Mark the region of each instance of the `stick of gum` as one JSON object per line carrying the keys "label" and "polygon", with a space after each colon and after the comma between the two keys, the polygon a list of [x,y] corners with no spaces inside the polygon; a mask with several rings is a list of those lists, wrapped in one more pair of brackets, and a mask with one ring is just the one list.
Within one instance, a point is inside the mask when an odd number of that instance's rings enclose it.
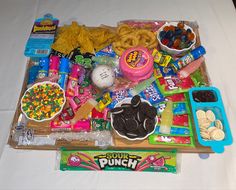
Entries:
{"label": "stick of gum", "polygon": [[97,104],[98,102],[91,98],[92,99],[90,99],[81,106],[76,112],[74,117],[71,121],[72,126],[73,125],[78,121],[82,119],[87,119],[89,115],[92,110]]}

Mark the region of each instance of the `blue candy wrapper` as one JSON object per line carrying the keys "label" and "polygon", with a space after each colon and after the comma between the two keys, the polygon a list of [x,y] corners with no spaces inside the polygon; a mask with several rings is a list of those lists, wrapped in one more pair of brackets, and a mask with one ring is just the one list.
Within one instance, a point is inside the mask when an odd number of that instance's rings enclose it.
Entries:
{"label": "blue candy wrapper", "polygon": [[[171,128],[170,135],[190,135],[190,130],[188,128],[184,128],[176,127],[172,126]],[[161,126],[157,126],[154,133],[157,134],[161,134],[159,131],[160,127]]]}
{"label": "blue candy wrapper", "polygon": [[165,67],[159,66],[160,71],[163,77],[170,76],[176,76],[176,74],[173,69],[172,67]]}
{"label": "blue candy wrapper", "polygon": [[119,102],[128,97],[132,97],[129,92],[129,91],[125,89],[123,90],[122,90],[110,92],[111,100],[112,98],[112,103],[107,106],[109,109],[115,108],[113,107]]}
{"label": "blue candy wrapper", "polygon": [[[174,103],[173,104],[173,114],[176,115],[180,115],[187,114],[188,112],[188,110],[185,102],[176,102]],[[157,114],[160,115],[161,115],[161,114],[164,110],[166,106],[166,103],[163,102],[163,103],[157,105]]]}
{"label": "blue candy wrapper", "polygon": [[113,51],[112,46],[108,46],[103,49],[95,53],[95,56],[98,56],[96,57],[101,56],[105,56],[114,57],[112,58],[116,57],[116,53]]}
{"label": "blue candy wrapper", "polygon": [[154,81],[152,84],[139,94],[142,98],[148,101],[153,105],[155,105],[159,103],[164,101],[165,99],[161,92],[160,91],[156,82]]}

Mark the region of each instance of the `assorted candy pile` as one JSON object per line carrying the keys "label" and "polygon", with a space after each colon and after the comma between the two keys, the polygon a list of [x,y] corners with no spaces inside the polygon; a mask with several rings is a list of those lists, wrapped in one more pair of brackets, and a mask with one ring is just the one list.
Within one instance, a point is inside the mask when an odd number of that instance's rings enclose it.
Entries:
{"label": "assorted candy pile", "polygon": [[[22,110],[31,119],[40,120],[52,118],[60,111],[62,112],[50,121],[51,132],[58,131],[85,132],[109,130],[113,127],[118,134],[129,139],[143,139],[150,135],[148,143],[155,144],[194,146],[194,140],[190,108],[187,93],[194,86],[206,85],[204,77],[199,69],[204,60],[202,56],[206,53],[204,47],[200,46],[180,55],[173,55],[164,51],[157,40],[157,31],[166,23],[162,22],[152,22],[152,27],[145,27],[145,22],[120,22],[117,27],[102,26],[98,27],[88,27],[80,25],[74,22],[70,25],[60,27],[52,44],[50,54],[31,56],[34,62],[29,69],[29,76],[28,87],[36,83],[33,87],[27,90],[22,100]],[[171,48],[178,49],[190,47],[196,37],[191,29],[187,29],[184,23],[180,22],[175,25],[166,25],[160,33],[161,42]],[[219,120],[214,120],[217,126],[209,133],[212,139],[225,139],[219,136]],[[204,94],[196,94],[194,100],[215,99],[209,91]],[[50,81],[54,84],[39,84],[43,81]],[[66,96],[66,103],[62,111],[61,108],[65,100],[63,94]],[[40,29],[40,22],[34,24]],[[129,99],[129,102],[120,103]],[[46,33],[42,28],[41,33]],[[207,125],[205,132],[209,130]]]}
{"label": "assorted candy pile", "polygon": [[184,27],[184,23],[180,22],[176,25],[178,26],[171,25],[165,26],[161,32],[159,33],[159,37],[161,41],[162,44],[170,48],[176,49],[179,50],[190,47],[193,43],[193,41],[195,37],[195,35],[189,27],[187,30]]}
{"label": "assorted candy pile", "polygon": [[47,120],[52,118],[61,111],[62,108],[65,102],[64,92],[59,86],[59,85],[48,82],[43,82],[45,83],[38,83],[33,86],[26,91],[23,97],[21,102],[23,111],[26,115],[29,118],[38,121]]}

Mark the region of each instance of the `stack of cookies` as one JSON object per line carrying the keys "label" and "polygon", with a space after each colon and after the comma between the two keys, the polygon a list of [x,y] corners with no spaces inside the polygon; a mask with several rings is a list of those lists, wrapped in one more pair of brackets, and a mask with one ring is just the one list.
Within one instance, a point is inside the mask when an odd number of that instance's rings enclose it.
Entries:
{"label": "stack of cookies", "polygon": [[142,102],[140,96],[137,95],[132,98],[130,103],[124,103],[120,105],[122,106],[116,107],[110,111],[112,115],[113,119],[112,123],[113,127],[121,136],[125,136],[129,139],[142,139],[146,137],[153,132],[155,128],[156,122],[157,109],[145,101]]}
{"label": "stack of cookies", "polygon": [[220,141],[224,140],[225,136],[225,134],[223,130],[224,128],[222,123],[221,120],[217,119],[213,111],[211,110],[203,111],[205,110],[198,110],[196,113],[200,130],[200,134],[203,139],[206,140],[211,140]]}

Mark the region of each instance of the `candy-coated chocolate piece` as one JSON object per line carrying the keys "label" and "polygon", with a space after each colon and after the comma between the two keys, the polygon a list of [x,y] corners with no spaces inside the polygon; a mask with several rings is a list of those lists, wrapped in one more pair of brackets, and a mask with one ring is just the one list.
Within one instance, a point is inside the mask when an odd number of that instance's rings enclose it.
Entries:
{"label": "candy-coated chocolate piece", "polygon": [[177,27],[181,28],[182,30],[184,27],[184,23],[183,22],[179,22],[177,25]]}
{"label": "candy-coated chocolate piece", "polygon": [[192,41],[194,39],[194,35],[191,31],[191,33],[187,33],[188,40]]}

